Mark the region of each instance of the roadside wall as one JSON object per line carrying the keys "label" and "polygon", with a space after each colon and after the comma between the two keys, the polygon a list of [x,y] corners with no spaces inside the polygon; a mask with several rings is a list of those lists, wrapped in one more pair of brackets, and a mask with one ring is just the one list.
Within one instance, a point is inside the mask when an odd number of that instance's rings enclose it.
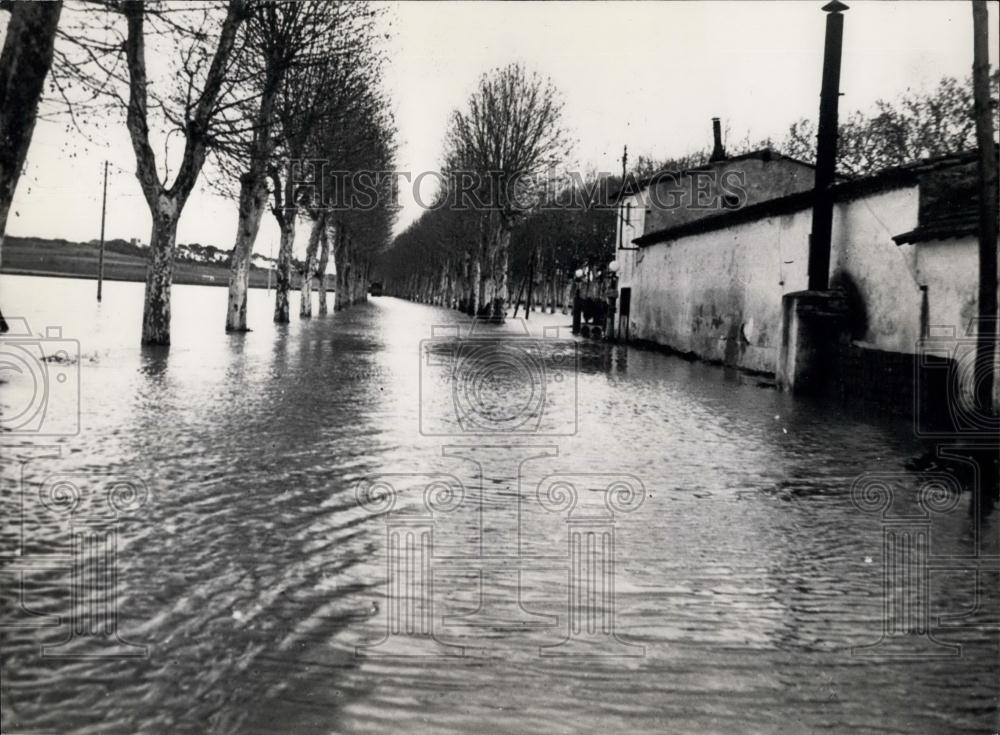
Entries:
{"label": "roadside wall", "polygon": [[[959,396],[948,396],[953,404],[956,399],[968,407],[973,404],[975,341],[977,330],[978,300],[978,239],[972,235],[964,237],[923,242],[902,246],[913,261],[918,281],[926,287],[928,304],[923,352],[943,356],[948,354],[955,363],[955,369],[959,379],[957,386],[948,386],[948,391],[959,390]],[[994,407],[1000,407],[1000,356],[994,358]]]}
{"label": "roadside wall", "polygon": [[631,334],[635,337],[708,359],[759,371],[774,372],[780,340],[779,329],[782,293],[804,289],[806,283],[809,221],[796,212],[646,247],[637,253],[633,284]]}
{"label": "roadside wall", "polygon": [[[646,247],[637,253],[632,278],[631,336],[745,369],[774,373],[780,344],[781,299],[785,293],[802,290],[807,286],[808,239],[811,228],[811,210],[807,208],[788,214],[773,216]],[[891,238],[916,226],[918,207],[917,186],[895,189],[835,205],[830,282],[847,289],[852,307],[852,336],[862,346],[886,351],[913,352],[920,336],[922,295],[911,260]],[[952,299],[953,289],[935,285],[931,291],[943,299]],[[944,313],[956,308],[943,302],[938,308]],[[974,274],[964,276],[966,283],[974,282]]]}

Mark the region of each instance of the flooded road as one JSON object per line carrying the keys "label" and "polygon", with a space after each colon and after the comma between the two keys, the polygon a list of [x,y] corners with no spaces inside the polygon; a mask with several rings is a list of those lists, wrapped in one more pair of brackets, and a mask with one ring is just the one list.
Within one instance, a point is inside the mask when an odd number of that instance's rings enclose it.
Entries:
{"label": "flooded road", "polygon": [[[979,733],[997,730],[1000,639],[997,527],[993,517],[977,531],[966,494],[952,495],[947,477],[905,469],[920,449],[907,423],[865,420],[783,395],[746,376],[648,351],[567,338],[569,317],[532,315],[528,328],[566,327],[535,357],[546,374],[536,387],[517,363],[491,358],[461,390],[440,378],[470,353],[421,341],[449,334],[434,327],[469,324],[459,313],[384,297],[330,316],[275,327],[267,293],[251,291],[248,335],[224,335],[225,288],[175,286],[173,344],[169,350],[138,348],[142,284],[108,283],[99,307],[89,281],[2,276],[6,315],[26,318],[35,334],[53,325],[79,344],[79,358],[44,363],[79,380],[79,433],[63,437],[4,435],[0,585],[3,732],[362,732]],[[0,390],[5,416],[21,411],[35,388],[18,372]],[[500,355],[517,324],[480,332]],[[461,399],[481,407],[486,428],[470,414],[448,422]],[[73,406],[73,393],[63,391],[51,406]]]}

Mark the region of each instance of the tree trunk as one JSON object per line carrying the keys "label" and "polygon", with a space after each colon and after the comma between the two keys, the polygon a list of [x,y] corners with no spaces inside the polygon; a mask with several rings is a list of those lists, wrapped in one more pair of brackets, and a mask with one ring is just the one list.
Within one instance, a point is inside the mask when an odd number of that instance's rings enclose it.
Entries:
{"label": "tree trunk", "polygon": [[367,303],[370,287],[370,276],[371,264],[367,256],[359,266],[359,294],[358,299],[359,303]]}
{"label": "tree trunk", "polygon": [[551,273],[550,285],[551,301],[549,314],[555,314],[557,309],[558,293],[558,279],[557,272],[554,268]]}
{"label": "tree trunk", "polygon": [[352,267],[352,271],[354,275],[354,290],[352,303],[356,305],[361,303],[363,299],[364,287],[363,264],[355,251]]}
{"label": "tree trunk", "polygon": [[501,218],[494,261],[494,291],[492,302],[491,315],[494,320],[501,321],[505,320],[506,303],[508,296],[509,248],[511,233],[511,226],[506,218]]}
{"label": "tree trunk", "polygon": [[137,164],[136,174],[153,219],[143,319],[142,344],[168,345],[170,341],[170,290],[177,224],[187,198],[193,189],[207,156],[207,137],[204,133],[209,127],[226,74],[231,53],[246,9],[242,0],[229,0],[226,15],[210,65],[204,79],[204,86],[193,107],[189,109],[190,117],[184,131],[186,137],[184,149],[173,185],[168,189],[160,180],[149,135],[144,23],[147,7],[141,2],[123,2],[119,6],[126,19],[125,55],[129,81],[129,93],[126,123]]}
{"label": "tree trunk", "polygon": [[478,250],[475,255],[476,297],[472,314],[477,317],[487,315],[489,306],[492,300],[490,278],[493,267],[492,262],[493,254],[493,214],[490,210],[481,214],[480,225],[480,234]]}
{"label": "tree trunk", "polygon": [[482,264],[480,294],[480,303],[477,309],[477,316],[489,316],[493,299],[494,289],[494,283],[492,277],[494,269],[494,262],[493,257],[495,254],[489,246],[484,251],[484,259]]}
{"label": "tree trunk", "polygon": [[[0,263],[8,214],[29,147],[36,121],[38,105],[44,89],[44,83],[52,63],[55,36],[62,5],[60,1],[50,3],[20,2],[11,5],[0,61]],[[8,332],[8,326],[0,312],[0,333]]]}
{"label": "tree trunk", "polygon": [[494,281],[489,275],[492,269],[491,265],[487,263],[483,270],[483,280],[481,288],[481,299],[482,303],[480,304],[478,314],[482,316],[487,316],[491,313],[495,290]]}
{"label": "tree trunk", "polygon": [[344,268],[345,290],[345,307],[353,306],[353,265],[352,261],[353,253],[353,241],[349,235],[345,235]]}
{"label": "tree trunk", "polygon": [[445,308],[452,308],[457,297],[458,279],[457,268],[449,263],[447,274]]}
{"label": "tree trunk", "polygon": [[256,177],[251,173],[241,177],[241,183],[239,201],[239,214],[236,241],[231,255],[228,304],[226,320],[226,331],[247,332],[247,297],[252,260],[252,252],[267,202],[268,194],[262,174]]}
{"label": "tree trunk", "polygon": [[312,282],[316,267],[316,260],[321,232],[325,226],[325,214],[320,214],[314,221],[310,233],[303,270],[301,289],[300,318],[308,318],[312,316],[312,305],[311,298]]}
{"label": "tree trunk", "polygon": [[480,307],[480,303],[482,296],[482,267],[481,260],[477,254],[472,257],[470,272],[470,289],[469,312],[470,316],[476,316]]}
{"label": "tree trunk", "polygon": [[338,222],[334,229],[334,236],[332,246],[332,252],[334,261],[335,275],[335,280],[334,311],[341,311],[344,307],[344,300],[346,288],[344,278],[344,248],[345,244],[344,231],[344,226],[342,222]]}
{"label": "tree trunk", "polygon": [[525,318],[526,320],[530,319],[530,313],[532,305],[534,286],[534,271],[535,253],[532,253],[530,257],[528,272],[526,277],[527,285],[527,294],[525,304]]}
{"label": "tree trunk", "polygon": [[359,257],[358,253],[355,253],[355,259],[354,270],[356,277],[356,281],[355,304],[360,304],[364,302],[367,296],[366,291],[366,266],[364,261]]}
{"label": "tree trunk", "polygon": [[247,294],[252,263],[252,253],[268,198],[266,180],[268,163],[274,148],[272,130],[273,107],[286,70],[274,54],[269,54],[266,63],[263,91],[254,124],[256,129],[254,133],[248,170],[240,177],[239,213],[236,240],[232,254],[226,326],[226,331],[247,331]]}
{"label": "tree trunk", "polygon": [[357,243],[351,240],[351,306],[357,304],[362,299],[359,295],[361,292],[361,269],[358,263]]}
{"label": "tree trunk", "polygon": [[279,224],[280,230],[280,242],[276,270],[275,307],[273,321],[277,323],[286,323],[290,322],[289,307],[289,293],[291,286],[291,276],[292,258],[295,232],[294,221],[281,220]]}
{"label": "tree trunk", "polygon": [[323,227],[320,238],[320,252],[317,271],[318,271],[319,286],[318,299],[318,315],[325,315],[328,313],[327,302],[327,280],[326,273],[329,257],[330,246],[327,226]]}
{"label": "tree trunk", "polygon": [[180,212],[180,206],[163,196],[160,211],[154,214],[152,230],[150,238],[150,260],[147,270],[142,332],[142,345],[170,345],[170,296],[175,249],[176,234]]}
{"label": "tree trunk", "polygon": [[467,313],[469,309],[469,305],[471,298],[470,266],[471,256],[469,250],[464,250],[461,266],[461,276],[458,309]]}

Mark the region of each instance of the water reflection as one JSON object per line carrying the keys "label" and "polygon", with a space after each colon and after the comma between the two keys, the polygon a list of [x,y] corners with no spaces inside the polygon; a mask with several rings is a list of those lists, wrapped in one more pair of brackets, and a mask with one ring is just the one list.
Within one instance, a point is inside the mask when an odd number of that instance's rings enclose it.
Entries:
{"label": "water reflection", "polygon": [[[579,342],[578,427],[573,436],[527,436],[538,458],[480,474],[475,463],[444,445],[506,446],[511,437],[444,438],[420,434],[420,343],[435,325],[465,323],[457,313],[385,298],[323,318],[273,326],[267,293],[251,291],[248,335],[224,334],[225,289],[176,287],[174,343],[168,351],[137,346],[142,285],[109,283],[100,308],[92,300],[92,283],[4,276],[4,304],[18,305],[33,325],[58,324],[81,345],[82,432],[55,442],[60,455],[17,460],[42,442],[4,451],[1,541],[3,729],[30,731],[173,732],[467,732],[489,721],[491,732],[983,731],[995,723],[998,680],[996,527],[989,518],[977,538],[966,495],[952,512],[934,515],[930,536],[936,558],[952,560],[930,572],[930,613],[936,637],[963,650],[960,658],[906,660],[852,657],[850,649],[877,641],[883,625],[883,517],[860,512],[849,490],[861,473],[895,472],[904,503],[912,501],[924,474],[904,466],[919,451],[906,425],[860,420],[760,387],[757,380],[649,351]],[[50,517],[34,500],[53,473],[84,477],[140,476],[150,492],[146,504],[122,517],[117,559],[121,637],[150,647],[142,660],[43,658],[40,647],[66,638],[66,624],[50,625],[53,615],[67,616],[72,556],[66,519]],[[467,649],[463,659],[354,656],[386,631],[387,516],[365,512],[354,499],[357,482],[386,472],[454,476],[468,489],[465,503],[434,521],[434,627],[444,642]],[[647,496],[635,512],[614,515],[614,625],[622,641],[645,651],[638,659],[539,657],[539,649],[564,639],[571,612],[607,606],[573,596],[571,521],[608,510],[585,481],[579,513],[553,512],[536,500],[542,478],[625,473],[641,479]],[[485,591],[506,602],[516,598],[540,625],[514,628],[466,625]],[[532,315],[528,328],[568,324],[568,317]],[[13,382],[0,390],[5,407],[22,388]],[[430,395],[431,405],[448,407],[451,394]],[[483,568],[504,570],[483,586]]]}

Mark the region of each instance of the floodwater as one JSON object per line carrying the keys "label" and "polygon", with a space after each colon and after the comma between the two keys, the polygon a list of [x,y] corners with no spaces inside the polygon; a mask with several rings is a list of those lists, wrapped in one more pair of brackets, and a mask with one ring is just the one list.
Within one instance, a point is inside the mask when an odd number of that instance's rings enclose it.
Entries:
{"label": "floodwater", "polygon": [[[3,732],[562,733],[984,733],[998,729],[1000,596],[996,518],[976,523],[967,494],[950,493],[950,476],[905,469],[921,450],[906,423],[870,420],[784,396],[754,379],[662,354],[552,336],[533,342],[525,368],[505,346],[519,326],[483,327],[477,377],[456,388],[448,371],[468,356],[437,325],[469,326],[458,313],[384,297],[330,316],[275,327],[268,293],[251,290],[248,335],[224,334],[225,289],[175,286],[173,344],[169,349],[138,347],[142,284],[106,283],[104,303],[96,305],[92,281],[5,276],[0,281],[6,316],[26,318],[34,335],[59,326],[37,349],[68,353],[41,364],[50,398],[43,416],[24,409],[36,396],[29,371],[14,372],[8,346],[0,397],[5,418],[23,416],[66,437],[5,432],[0,531],[0,680]],[[568,325],[568,316],[532,314],[529,329]],[[887,509],[878,504],[880,487],[894,495]]]}

